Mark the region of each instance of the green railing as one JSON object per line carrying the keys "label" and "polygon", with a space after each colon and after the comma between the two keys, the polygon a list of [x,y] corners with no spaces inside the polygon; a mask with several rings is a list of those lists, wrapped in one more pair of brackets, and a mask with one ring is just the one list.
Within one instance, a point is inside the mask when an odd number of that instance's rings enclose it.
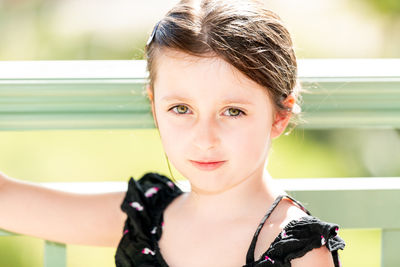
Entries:
{"label": "green railing", "polygon": [[[147,99],[143,92],[147,74],[144,61],[44,61],[28,62],[0,62],[0,130],[76,129],[103,129],[148,128],[154,127]],[[299,127],[318,129],[339,128],[400,128],[400,59],[316,59],[299,61],[299,75],[303,88],[310,92],[303,95],[303,103],[304,118],[308,123]],[[381,258],[383,267],[392,267],[400,265],[400,258],[397,251],[397,243],[400,237],[400,178],[374,178],[285,179],[279,180],[284,188],[308,207],[317,216],[324,220],[337,222],[343,228],[382,228],[382,249]],[[45,241],[44,266],[66,266],[66,245]],[[62,189],[76,191],[82,184],[60,184],[47,185]],[[126,182],[115,186],[121,190],[126,189]],[[99,183],[92,186],[97,193],[97,186],[104,183]],[[0,232],[0,235],[8,235],[12,233]]]}
{"label": "green railing", "polygon": [[[0,130],[72,129],[100,129],[145,128],[154,127],[147,100],[143,93],[146,74],[144,61],[35,61],[21,62],[0,62]],[[299,75],[304,89],[312,93],[304,94],[303,117],[309,122],[301,127],[310,128],[400,127],[400,69],[400,60],[393,59],[349,60],[299,60]]]}

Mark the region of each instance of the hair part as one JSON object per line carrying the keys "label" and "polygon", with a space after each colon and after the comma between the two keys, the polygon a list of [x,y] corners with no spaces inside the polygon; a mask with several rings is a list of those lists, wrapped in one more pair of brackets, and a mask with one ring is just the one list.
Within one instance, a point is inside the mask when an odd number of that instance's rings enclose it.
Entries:
{"label": "hair part", "polygon": [[278,112],[291,112],[295,114],[299,112],[299,106],[295,105],[293,109],[283,105],[283,101],[291,94],[299,101],[300,97],[300,87],[297,77],[297,63],[292,41],[289,33],[278,15],[265,8],[263,3],[255,0],[197,0],[182,0],[169,11],[162,20],[157,23],[146,46],[147,67],[149,72],[149,88],[154,91],[154,82],[157,76],[157,55],[166,49],[185,53],[199,57],[219,57],[233,66],[252,80],[264,87],[273,101],[275,108]]}

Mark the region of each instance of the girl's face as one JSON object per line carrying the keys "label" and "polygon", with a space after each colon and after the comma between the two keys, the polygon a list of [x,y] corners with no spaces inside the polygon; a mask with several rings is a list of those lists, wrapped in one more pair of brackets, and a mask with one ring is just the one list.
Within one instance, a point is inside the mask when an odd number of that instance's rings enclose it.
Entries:
{"label": "girl's face", "polygon": [[192,185],[200,189],[213,192],[223,190],[246,179],[256,176],[262,177],[271,139],[280,135],[286,126],[290,116],[280,117],[275,115],[273,105],[264,88],[251,80],[229,64],[218,57],[200,58],[180,52],[169,51],[160,54],[157,59],[157,75],[154,85],[154,96],[149,92],[153,102],[153,110],[158,126],[165,151],[169,159],[179,172],[189,180]]}

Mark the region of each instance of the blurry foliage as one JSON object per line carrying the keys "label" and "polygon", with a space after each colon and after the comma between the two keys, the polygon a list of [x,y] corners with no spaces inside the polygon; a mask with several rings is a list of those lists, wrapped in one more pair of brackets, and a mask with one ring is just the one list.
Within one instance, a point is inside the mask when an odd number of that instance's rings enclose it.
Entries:
{"label": "blurry foliage", "polygon": [[400,1],[398,0],[364,0],[362,1],[368,4],[375,10],[385,15],[398,16],[400,17]]}
{"label": "blurry foliage", "polygon": [[[42,0],[18,1],[12,0],[0,1],[0,37],[2,41],[0,43],[0,60],[112,60],[143,59],[144,51],[143,51],[147,37],[146,32],[134,31],[131,35],[120,32],[112,33],[108,32],[83,30],[72,33],[60,33],[57,28],[57,18],[53,15],[60,1]],[[76,17],[84,24],[86,18]]]}
{"label": "blurry foliage", "polygon": [[378,22],[382,24],[382,37],[383,41],[381,47],[381,57],[397,58],[400,57],[400,0],[356,0],[361,6],[368,7],[369,11],[367,13],[371,12],[380,16]]}
{"label": "blurry foliage", "polygon": [[[124,14],[120,16],[127,20],[124,30],[117,28],[113,30],[105,30],[110,23],[107,19],[96,24],[90,24],[90,18],[85,17],[84,13],[71,14],[71,10],[64,12],[63,8],[70,5],[68,1],[52,0],[0,0],[0,60],[80,60],[143,59],[145,43],[151,27],[148,22],[131,20],[132,16]],[[318,46],[312,47],[313,41],[304,42],[306,47],[299,49],[298,54],[304,53],[308,57],[339,57],[344,54],[351,57],[352,48],[359,51],[361,46],[370,48],[363,48],[359,55],[366,57],[400,57],[400,52],[398,48],[400,44],[399,26],[400,0],[354,0],[347,2],[368,7],[375,13],[372,17],[367,13],[368,19],[375,21],[376,14],[384,15],[377,20],[378,24],[384,23],[382,30],[382,38],[377,37],[375,42],[368,42],[344,46],[339,50],[339,46],[318,50]],[[119,16],[121,10],[129,8],[135,11],[148,4],[141,2],[135,4],[127,4],[121,0],[115,2],[116,9],[115,16]],[[93,1],[71,1],[78,4],[75,8],[79,10],[80,5],[91,10],[96,14],[96,6],[100,9],[104,2],[97,4]],[[336,27],[332,33],[338,39],[348,40],[351,35],[348,29],[340,29],[333,22],[331,27]],[[60,31],[58,23],[68,26],[74,25],[66,32]],[[60,13],[68,13],[68,18],[60,18],[56,16]],[[360,9],[356,7],[352,14],[360,13]],[[354,16],[354,23],[358,25],[357,16]],[[356,29],[360,26],[355,26],[349,29]],[[384,44],[380,44],[380,39],[384,40]],[[317,33],[321,28],[315,27]],[[300,12],[299,19],[303,19]],[[365,35],[361,34],[360,40]],[[307,40],[309,35],[304,35]],[[314,39],[319,39],[317,34]],[[85,26],[89,23],[90,27]]]}

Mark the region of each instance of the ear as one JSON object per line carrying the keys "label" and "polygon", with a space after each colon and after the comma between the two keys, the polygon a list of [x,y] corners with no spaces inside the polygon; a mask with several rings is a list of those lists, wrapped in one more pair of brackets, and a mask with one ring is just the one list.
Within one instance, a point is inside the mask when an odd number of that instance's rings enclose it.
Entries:
{"label": "ear", "polygon": [[153,91],[151,90],[150,85],[147,85],[146,88],[147,95],[150,101],[152,112],[153,118],[156,126],[158,129],[156,114],[155,112],[154,97]]}
{"label": "ear", "polygon": [[150,101],[153,101],[154,100],[154,96],[149,84],[147,84],[146,87],[146,91],[148,98],[149,96]]}
{"label": "ear", "polygon": [[282,104],[286,107],[290,109],[291,110],[285,111],[279,111],[281,112],[276,111],[274,115],[274,119],[271,130],[271,138],[276,138],[280,136],[283,133],[287,126],[291,117],[292,113],[291,111],[296,101],[293,95],[291,94],[284,100]]}

